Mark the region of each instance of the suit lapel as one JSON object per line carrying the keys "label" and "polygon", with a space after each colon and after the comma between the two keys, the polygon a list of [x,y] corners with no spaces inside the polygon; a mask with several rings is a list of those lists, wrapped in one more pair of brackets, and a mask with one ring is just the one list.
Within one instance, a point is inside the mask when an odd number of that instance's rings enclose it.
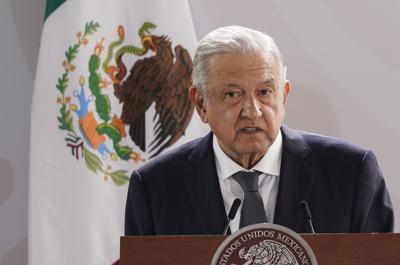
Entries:
{"label": "suit lapel", "polygon": [[280,178],[277,203],[275,213],[274,223],[286,226],[295,231],[300,232],[308,232],[306,225],[306,220],[302,209],[298,203],[302,200],[309,201],[313,183],[316,176],[315,167],[312,162],[312,157],[311,150],[301,135],[285,126],[282,126],[283,144]]}
{"label": "suit lapel", "polygon": [[[311,150],[301,135],[286,126],[282,126],[283,145],[280,178],[277,203],[275,212],[274,223],[282,225],[298,232],[308,232],[304,214],[299,204],[301,200],[309,201],[313,185],[316,175],[315,169],[317,165],[313,162]],[[192,164],[194,171],[189,169],[185,180],[185,184],[191,204],[196,214],[204,234],[221,234],[227,219],[219,184],[215,163],[212,145],[212,135],[211,133],[200,141],[189,156],[187,161]]]}
{"label": "suit lapel", "polygon": [[193,164],[195,171],[188,174],[185,178],[185,184],[190,200],[199,220],[204,234],[222,234],[227,218],[220,189],[213,152],[212,143],[212,135],[211,133],[199,142],[189,157],[188,156],[189,163]]}

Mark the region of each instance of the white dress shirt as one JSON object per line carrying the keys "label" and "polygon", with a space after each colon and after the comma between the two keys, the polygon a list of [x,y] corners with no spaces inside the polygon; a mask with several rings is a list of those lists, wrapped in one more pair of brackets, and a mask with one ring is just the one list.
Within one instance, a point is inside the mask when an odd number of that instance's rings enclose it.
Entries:
{"label": "white dress shirt", "polygon": [[[268,222],[273,223],[278,191],[282,149],[282,138],[281,131],[279,131],[274,143],[270,146],[267,152],[259,162],[252,168],[248,170],[238,164],[225,154],[221,148],[215,135],[213,137],[213,146],[217,172],[225,208],[227,214],[228,214],[235,198],[240,198],[243,202],[244,192],[240,186],[232,177],[232,175],[239,171],[259,171],[264,173],[259,176],[258,188],[266,210],[266,214]],[[232,234],[239,229],[241,206],[240,206],[234,219],[230,222],[230,227]]]}

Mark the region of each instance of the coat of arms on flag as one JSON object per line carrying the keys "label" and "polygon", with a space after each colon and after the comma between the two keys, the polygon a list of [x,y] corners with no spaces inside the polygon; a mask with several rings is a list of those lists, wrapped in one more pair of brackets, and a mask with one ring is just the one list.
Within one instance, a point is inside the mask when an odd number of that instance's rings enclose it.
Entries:
{"label": "coat of arms on flag", "polygon": [[[174,143],[184,134],[193,114],[193,107],[189,100],[187,91],[191,84],[192,61],[187,50],[180,45],[176,45],[174,49],[170,37],[163,35],[159,36],[152,33],[156,28],[156,24],[146,21],[138,30],[138,45],[124,44],[126,34],[123,25],[117,27],[115,39],[107,41],[104,37],[99,38],[91,48],[89,41],[100,28],[99,23],[91,21],[86,24],[84,29],[76,34],[77,41],[67,48],[62,65],[64,69],[56,84],[59,94],[57,101],[60,106],[58,117],[59,129],[64,130],[66,146],[77,160],[84,160],[87,169],[97,174],[103,174],[105,179],[111,178],[116,185],[124,185],[129,179],[127,170],[115,168],[113,161],[133,161],[137,163],[144,162],[146,158],[155,156]],[[150,144],[146,143],[146,126],[145,113],[154,104],[153,130],[154,136]],[[82,50],[91,50],[87,66],[87,72],[77,72],[74,62]],[[121,106],[118,110],[112,108],[111,101],[118,101]],[[128,73],[130,58],[135,57]]]}
{"label": "coat of arms on flag", "polygon": [[32,102],[30,156],[28,260],[30,265],[71,264],[114,264],[119,258],[119,238],[124,232],[124,212],[128,183],[131,172],[162,152],[205,134],[210,130],[203,125],[197,115],[193,115],[193,108],[188,99],[188,89],[191,84],[192,55],[196,46],[196,37],[188,2],[180,0],[153,0],[149,1],[123,0],[112,1],[98,0],[47,0],[47,10],[43,28]]}

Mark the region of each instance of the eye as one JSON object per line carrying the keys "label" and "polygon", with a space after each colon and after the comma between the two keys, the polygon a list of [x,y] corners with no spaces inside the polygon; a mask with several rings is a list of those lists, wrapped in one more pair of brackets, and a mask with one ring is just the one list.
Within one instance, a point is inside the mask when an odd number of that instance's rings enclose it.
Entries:
{"label": "eye", "polygon": [[234,90],[232,91],[228,91],[223,94],[223,97],[226,103],[235,103],[241,100],[242,94],[243,93],[239,90]]}
{"label": "eye", "polygon": [[271,96],[273,94],[273,90],[269,88],[264,88],[260,90],[259,89],[259,94],[262,96]]}
{"label": "eye", "polygon": [[239,97],[241,96],[241,92],[237,91],[230,91],[226,93],[225,93],[224,97],[229,98],[234,98]]}

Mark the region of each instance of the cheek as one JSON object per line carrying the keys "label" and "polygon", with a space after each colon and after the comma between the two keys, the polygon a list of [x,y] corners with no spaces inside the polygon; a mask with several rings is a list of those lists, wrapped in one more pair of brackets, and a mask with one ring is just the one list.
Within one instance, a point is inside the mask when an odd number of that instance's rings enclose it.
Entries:
{"label": "cheek", "polygon": [[234,130],[235,126],[237,120],[239,115],[235,109],[229,109],[219,108],[217,109],[213,109],[211,113],[210,111],[208,114],[209,123],[212,129],[216,131],[218,131],[223,134],[228,134],[232,132]]}
{"label": "cheek", "polygon": [[225,110],[220,112],[220,118],[221,116],[220,122],[224,124],[233,124],[237,119],[239,114],[236,111],[232,110]]}
{"label": "cheek", "polygon": [[273,105],[266,106],[263,110],[263,114],[265,118],[266,122],[269,127],[275,127],[278,126],[279,128],[283,120],[283,118],[285,114],[285,110],[282,104],[271,104]]}

